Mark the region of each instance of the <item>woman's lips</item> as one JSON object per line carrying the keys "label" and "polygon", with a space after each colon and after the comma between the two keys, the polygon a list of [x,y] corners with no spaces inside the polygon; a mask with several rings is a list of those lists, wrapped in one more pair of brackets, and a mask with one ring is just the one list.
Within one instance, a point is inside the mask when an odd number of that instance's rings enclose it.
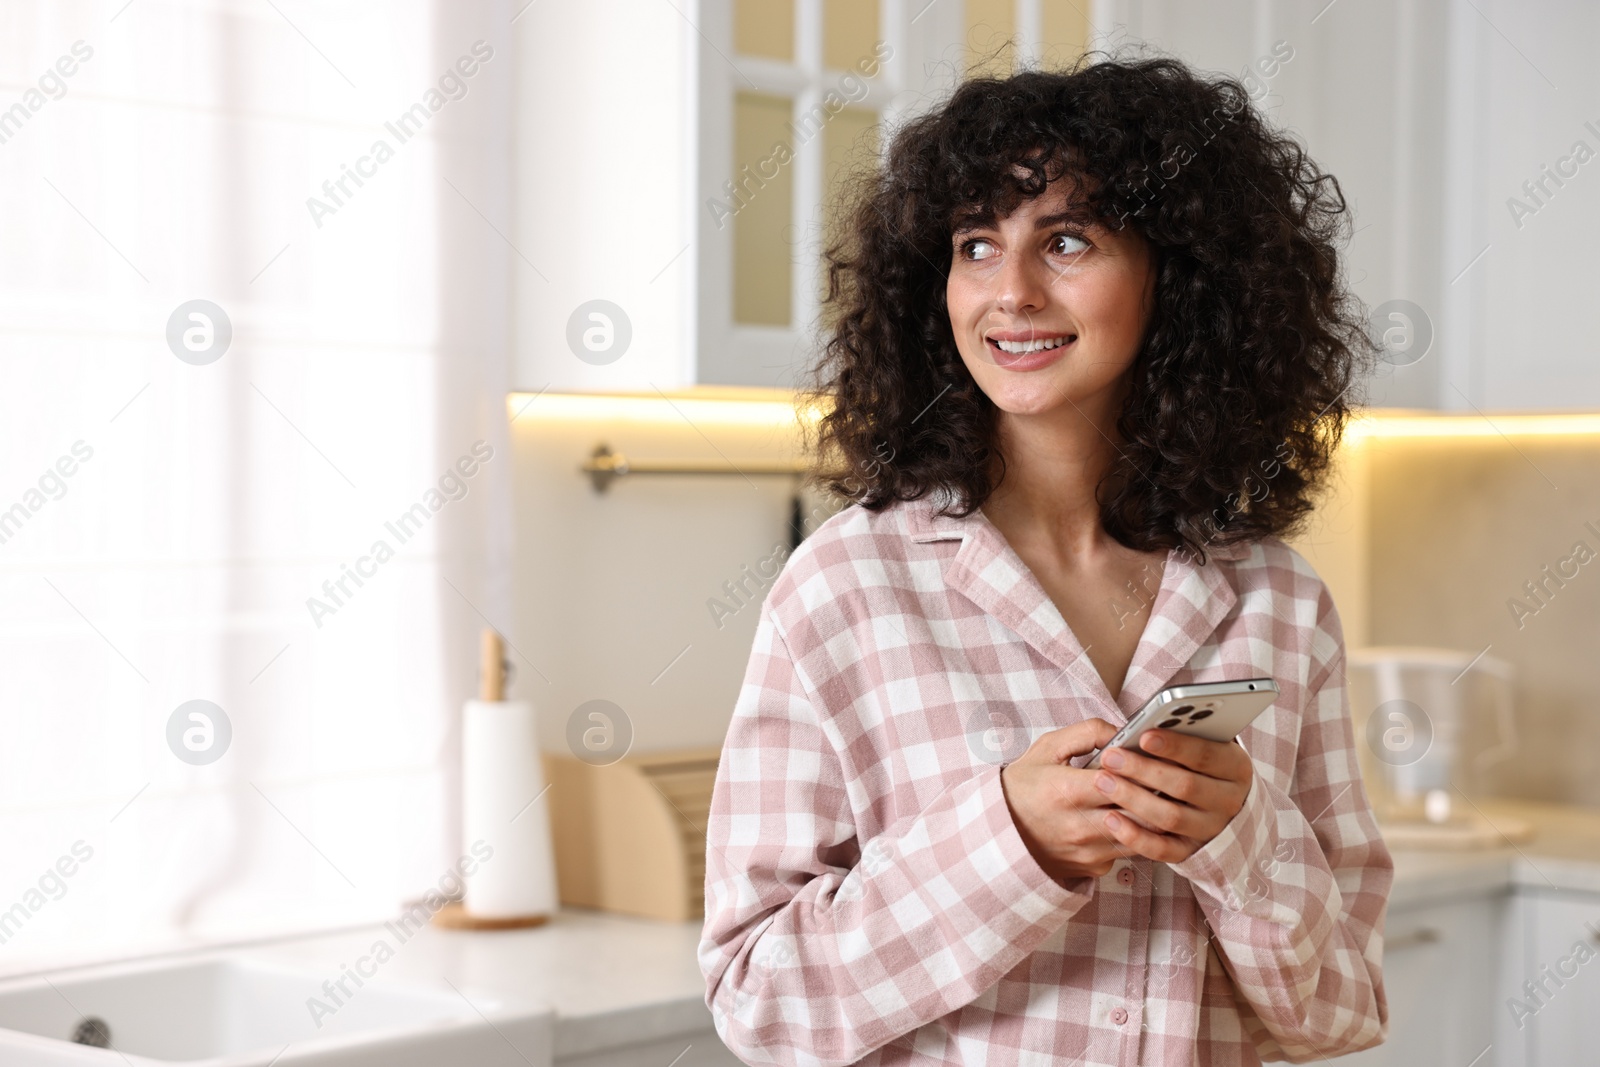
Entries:
{"label": "woman's lips", "polygon": [[1009,353],[1002,350],[993,338],[985,339],[985,345],[994,363],[1004,369],[1021,372],[1035,370],[1049,365],[1057,361],[1075,345],[1077,338],[1073,336],[1068,342],[1051,348],[1024,353]]}

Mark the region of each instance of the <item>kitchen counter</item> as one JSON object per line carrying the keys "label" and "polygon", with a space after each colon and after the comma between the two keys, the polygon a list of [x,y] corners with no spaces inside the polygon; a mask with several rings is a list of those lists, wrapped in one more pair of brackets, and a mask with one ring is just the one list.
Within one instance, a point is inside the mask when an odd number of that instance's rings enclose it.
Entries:
{"label": "kitchen counter", "polygon": [[[701,924],[662,923],[566,908],[547,926],[527,931],[485,934],[451,932],[428,928],[409,941],[386,969],[416,980],[438,981],[441,974],[465,989],[468,983],[508,996],[527,997],[548,1003],[556,1013],[554,1052],[557,1058],[679,1035],[703,1034],[712,1027],[695,954]],[[1503,800],[1479,802],[1486,817],[1513,816],[1529,820],[1536,827],[1536,838],[1520,846],[1466,851],[1395,850],[1396,879],[1390,905],[1395,908],[1522,886],[1600,894],[1600,810]],[[273,954],[297,948],[321,956],[336,944],[342,952],[359,952],[371,939],[359,934],[273,947]]]}
{"label": "kitchen counter", "polygon": [[[545,926],[523,931],[476,933],[425,927],[398,945],[394,930],[381,926],[240,948],[238,955],[310,968],[335,980],[381,938],[396,950],[371,981],[417,983],[443,988],[448,984],[474,1002],[491,999],[547,1005],[554,1012],[553,1055],[560,1060],[650,1042],[716,1043],[695,954],[701,928],[699,923],[667,923],[565,908]],[[1450,852],[1395,850],[1396,876],[1391,909],[1525,886],[1538,889],[1600,893],[1600,810],[1513,801],[1494,801],[1479,805],[1487,817],[1514,816],[1530,820],[1538,830],[1534,840],[1516,847]],[[715,1046],[699,1051],[684,1063],[699,1062]]]}
{"label": "kitchen counter", "polygon": [[[465,932],[425,926],[396,947],[395,956],[382,966],[377,980],[444,987],[447,982],[470,1000],[489,999],[548,1006],[555,1014],[552,1054],[557,1059],[681,1035],[703,1034],[712,1026],[695,955],[701,924],[660,922],[568,908],[540,927],[514,931]],[[344,966],[369,953],[379,938],[394,947],[399,940],[389,926],[369,928],[240,949],[240,956],[323,972],[337,980]]]}
{"label": "kitchen counter", "polygon": [[1396,877],[1389,905],[1394,908],[1517,887],[1554,891],[1600,893],[1600,810],[1528,801],[1481,800],[1476,807],[1492,823],[1505,816],[1527,820],[1536,830],[1532,840],[1516,846],[1458,851],[1407,849],[1393,849]]}

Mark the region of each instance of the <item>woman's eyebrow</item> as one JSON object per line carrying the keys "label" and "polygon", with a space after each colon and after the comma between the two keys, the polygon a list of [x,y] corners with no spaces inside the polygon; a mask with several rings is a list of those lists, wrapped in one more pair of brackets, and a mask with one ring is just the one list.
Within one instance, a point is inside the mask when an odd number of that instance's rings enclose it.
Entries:
{"label": "woman's eyebrow", "polygon": [[[1065,224],[1089,225],[1094,221],[1091,214],[1080,208],[1069,208],[1062,211],[1039,217],[1034,222],[1034,229],[1039,230],[1051,228]],[[993,228],[997,225],[995,213],[991,210],[971,213],[955,219],[952,225],[952,233],[961,233],[979,229]]]}
{"label": "woman's eyebrow", "polygon": [[1049,228],[1064,224],[1075,224],[1084,225],[1091,221],[1089,216],[1083,211],[1078,209],[1068,209],[1063,211],[1040,217],[1035,220],[1035,229],[1042,229]]}

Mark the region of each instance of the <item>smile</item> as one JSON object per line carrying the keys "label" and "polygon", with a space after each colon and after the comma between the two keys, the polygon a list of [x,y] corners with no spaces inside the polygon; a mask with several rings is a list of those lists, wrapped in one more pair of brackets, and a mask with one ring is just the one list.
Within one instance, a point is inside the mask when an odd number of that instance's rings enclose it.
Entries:
{"label": "smile", "polygon": [[985,334],[985,342],[995,366],[1012,371],[1029,371],[1041,369],[1058,361],[1066,355],[1065,349],[1079,340],[1077,334],[1047,334],[1030,330],[1010,330],[996,329]]}
{"label": "smile", "polygon": [[1017,341],[992,338],[988,340],[1001,350],[1009,354],[1021,355],[1055,348],[1068,343],[1075,339],[1075,335],[1062,335],[1060,336]]}

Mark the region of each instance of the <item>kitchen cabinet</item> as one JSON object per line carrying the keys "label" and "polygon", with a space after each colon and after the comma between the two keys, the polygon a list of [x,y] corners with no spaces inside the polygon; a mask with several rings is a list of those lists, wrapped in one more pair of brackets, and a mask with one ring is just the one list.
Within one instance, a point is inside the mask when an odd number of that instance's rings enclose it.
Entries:
{"label": "kitchen cabinet", "polygon": [[1557,1067],[1594,1061],[1596,1048],[1600,1046],[1600,933],[1600,895],[1525,890],[1520,917],[1522,949],[1506,968],[1501,997],[1496,1007],[1507,1053],[1504,1063],[1521,1067]]}
{"label": "kitchen cabinet", "polygon": [[1564,0],[1517,26],[1516,46],[1472,3],[1331,6],[1316,16],[1263,0],[1209,6],[1174,0],[635,0],[517,5],[512,219],[489,219],[514,250],[514,383],[519,390],[646,391],[700,385],[791,386],[815,357],[823,246],[835,222],[829,207],[840,174],[874,164],[884,128],[928,107],[974,67],[1001,73],[1013,58],[1070,63],[1091,37],[1089,14],[1113,48],[1142,42],[1243,79],[1258,107],[1307,146],[1320,166],[1337,177],[1354,214],[1345,272],[1391,350],[1370,385],[1373,405],[1446,410],[1564,410],[1600,408],[1600,376],[1586,314],[1596,275],[1586,238],[1600,223],[1599,124],[1561,104],[1600,95],[1600,69],[1583,51],[1600,31],[1600,7]]}
{"label": "kitchen cabinet", "polygon": [[1600,225],[1600,117],[1564,105],[1600,95],[1600,70],[1587,53],[1600,31],[1600,6],[1569,0],[1537,4],[1538,16],[1508,21],[1516,5],[1487,6],[1470,0],[1430,3],[1316,5],[1314,13],[1265,1],[1202,5],[1180,0],[1106,0],[1095,20],[1181,56],[1196,66],[1238,74],[1282,41],[1293,54],[1271,78],[1258,75],[1259,107],[1306,146],[1320,167],[1336,176],[1353,215],[1345,267],[1352,286],[1393,348],[1370,383],[1372,405],[1455,411],[1567,411],[1600,409],[1600,362],[1595,359],[1590,307],[1598,275],[1588,240]]}
{"label": "kitchen cabinet", "polygon": [[1384,973],[1391,1025],[1388,1041],[1378,1047],[1337,1059],[1339,1064],[1357,1067],[1485,1067],[1497,1061],[1481,1055],[1495,1043],[1494,1021],[1487,1009],[1494,999],[1508,899],[1503,892],[1391,909],[1386,922]]}
{"label": "kitchen cabinet", "polygon": [[517,5],[513,216],[505,239],[514,250],[513,382],[517,389],[648,393],[700,385],[793,387],[816,355],[815,324],[823,291],[822,247],[836,226],[833,195],[845,175],[875,167],[886,129],[931,105],[976,66],[1009,66],[1018,58],[1065,64],[1079,57],[1088,30],[1082,4],[1069,0],[723,0],[587,0]]}
{"label": "kitchen cabinet", "polygon": [[1502,891],[1392,909],[1388,917],[1384,969],[1392,1029],[1385,1045],[1340,1059],[1338,1063],[1372,1067],[1562,1067],[1592,1062],[1600,1037],[1600,894],[1548,892],[1523,886],[1508,894]]}

